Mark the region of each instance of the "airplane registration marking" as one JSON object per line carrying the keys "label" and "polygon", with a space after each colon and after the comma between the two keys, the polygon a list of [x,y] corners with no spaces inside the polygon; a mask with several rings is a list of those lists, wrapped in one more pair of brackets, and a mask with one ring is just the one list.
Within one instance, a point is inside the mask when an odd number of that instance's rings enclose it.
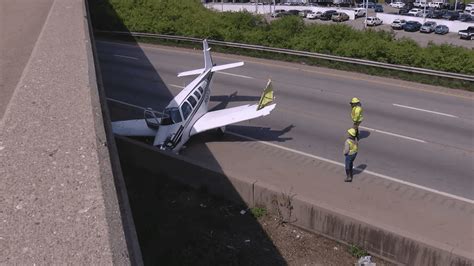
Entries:
{"label": "airplane registration marking", "polygon": [[431,113],[440,115],[455,118],[460,118],[457,116],[453,115],[439,112],[427,110],[425,109],[417,108],[404,105],[396,104],[394,103],[393,105],[398,107],[410,109],[419,111]]}
{"label": "airplane registration marking", "polygon": [[406,136],[398,134],[385,131],[380,130],[367,127],[361,126],[358,127],[364,129],[375,132],[377,132],[388,135],[405,139],[422,143],[426,143],[426,141],[419,139]]}
{"label": "airplane registration marking", "polygon": [[[413,187],[429,192],[451,198],[471,204],[474,204],[474,200],[455,195],[413,183],[395,178],[390,176],[378,173],[368,170],[362,168],[356,167],[360,171],[374,176],[394,182]],[[312,158],[329,163],[343,167],[346,166],[342,163],[329,159],[318,156],[301,151],[289,148],[272,143],[265,141],[263,141],[236,133],[228,131],[227,130],[227,134],[233,135],[241,138],[246,139],[277,148],[294,153]]]}
{"label": "airplane registration marking", "polygon": [[139,60],[139,58],[135,57],[128,56],[115,54],[114,56],[117,57],[129,59],[135,60]]}

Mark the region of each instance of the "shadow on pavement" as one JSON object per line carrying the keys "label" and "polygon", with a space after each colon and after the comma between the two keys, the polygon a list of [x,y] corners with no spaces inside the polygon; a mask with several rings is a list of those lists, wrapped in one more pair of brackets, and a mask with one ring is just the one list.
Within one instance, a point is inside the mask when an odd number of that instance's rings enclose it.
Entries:
{"label": "shadow on pavement", "polygon": [[360,164],[360,165],[354,168],[354,173],[353,171],[354,175],[356,175],[361,174],[367,167],[367,165],[365,164]]}
{"label": "shadow on pavement", "polygon": [[371,134],[369,131],[363,130],[359,130],[359,137],[360,141],[362,139],[368,138]]}
{"label": "shadow on pavement", "polygon": [[[199,190],[193,189],[164,173],[138,167],[146,159],[144,154],[124,157],[126,153],[118,141],[118,147],[123,172],[144,263],[148,265],[162,264],[167,265],[288,265],[274,245],[271,239],[262,228],[257,219],[250,215],[249,208],[228,179],[218,180],[221,186],[239,197],[233,202],[212,196],[203,188]],[[174,96],[165,83],[147,55],[132,37],[121,38],[128,45],[99,41],[96,45],[103,84],[107,98],[112,120],[118,120],[143,118],[143,110],[139,107],[150,107],[160,112]],[[112,30],[129,31],[108,0],[89,1],[93,26],[95,30]],[[172,158],[149,161],[148,166],[156,165],[170,171],[171,165],[184,171],[191,165]],[[294,126],[290,126],[280,131],[274,131],[268,128],[257,128],[249,129],[264,132],[267,140],[277,139]],[[221,106],[226,106],[229,101],[255,99],[252,97],[240,96],[236,94],[229,96],[213,96],[213,100],[222,101]],[[219,165],[209,150],[202,151],[213,165]],[[246,210],[246,214],[242,215],[240,210]],[[165,155],[156,158],[167,158]]]}

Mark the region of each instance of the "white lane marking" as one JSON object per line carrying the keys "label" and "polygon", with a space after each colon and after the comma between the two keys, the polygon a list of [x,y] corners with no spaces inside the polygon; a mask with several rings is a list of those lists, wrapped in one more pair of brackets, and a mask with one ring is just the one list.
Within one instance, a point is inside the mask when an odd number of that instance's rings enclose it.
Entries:
{"label": "white lane marking", "polygon": [[140,106],[132,104],[118,100],[111,98],[105,98],[109,101],[118,103],[126,106],[133,107],[139,109],[145,110],[147,109]]}
{"label": "white lane marking", "polygon": [[[420,185],[405,181],[385,175],[381,174],[371,171],[356,167],[358,168],[355,168],[365,173],[379,177],[394,182],[413,187],[433,193],[465,202],[470,204],[474,204],[474,200],[451,194],[430,188]],[[245,136],[234,132],[226,131],[226,133],[246,139],[284,150],[312,158],[340,166],[344,167],[346,166],[342,163],[321,157],[311,154],[282,146],[268,142]]]}
{"label": "white lane marking", "polygon": [[139,58],[135,57],[128,56],[122,55],[114,54],[115,57],[119,57],[128,59],[139,60]]}
{"label": "white lane marking", "polygon": [[413,107],[397,104],[393,104],[393,105],[398,107],[410,109],[420,111],[436,114],[449,117],[458,118],[458,117],[453,115],[439,112],[427,110]]}
{"label": "white lane marking", "polygon": [[238,77],[249,79],[255,79],[255,78],[248,76],[235,74],[226,72],[218,71],[217,73],[228,75]]}
{"label": "white lane marking", "polygon": [[184,88],[186,87],[178,85],[173,84],[169,84],[169,86],[183,89]]}
{"label": "white lane marking", "polygon": [[375,132],[379,132],[380,133],[389,135],[401,138],[418,142],[422,143],[426,143],[426,141],[419,139],[414,138],[406,136],[393,133],[376,129],[366,127],[362,126],[361,126],[358,128],[364,129]]}

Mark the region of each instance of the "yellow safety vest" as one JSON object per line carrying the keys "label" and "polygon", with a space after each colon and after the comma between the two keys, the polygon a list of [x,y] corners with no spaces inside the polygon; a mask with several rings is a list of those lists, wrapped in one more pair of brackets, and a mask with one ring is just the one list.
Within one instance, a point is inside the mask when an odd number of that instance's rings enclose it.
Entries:
{"label": "yellow safety vest", "polygon": [[363,110],[361,106],[356,106],[352,108],[351,116],[354,123],[355,122],[362,122],[363,118]]}
{"label": "yellow safety vest", "polygon": [[349,151],[348,155],[352,155],[358,152],[358,143],[355,141],[351,139],[348,139],[346,140],[349,146]]}

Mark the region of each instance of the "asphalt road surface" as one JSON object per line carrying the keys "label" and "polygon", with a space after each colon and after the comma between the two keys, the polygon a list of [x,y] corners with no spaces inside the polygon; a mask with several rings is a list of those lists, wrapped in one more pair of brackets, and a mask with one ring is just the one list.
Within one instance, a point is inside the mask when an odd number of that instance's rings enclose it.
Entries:
{"label": "asphalt road surface", "polygon": [[25,67],[51,7],[53,0],[17,0],[13,1],[0,1],[0,119],[1,119],[9,101]]}
{"label": "asphalt road surface", "polygon": [[[229,131],[335,161],[343,162],[342,150],[347,128],[351,127],[349,100],[353,97],[360,97],[364,110],[364,120],[361,127],[360,151],[355,163],[373,172],[470,199],[474,199],[474,105],[474,94],[402,81],[302,65],[219,54],[214,54],[214,63],[221,64],[244,60],[246,65],[214,75],[210,105],[222,108],[257,102],[268,78],[273,79],[277,106],[270,116],[228,127]],[[135,46],[99,41],[97,45],[106,93],[108,98],[129,104],[130,115],[120,115],[120,119],[136,117],[138,113],[133,105],[162,110],[171,98],[178,93],[182,86],[190,82],[193,77],[177,78],[179,72],[203,67],[202,51],[147,46],[140,49]],[[118,112],[112,110],[112,119],[119,119]]]}

